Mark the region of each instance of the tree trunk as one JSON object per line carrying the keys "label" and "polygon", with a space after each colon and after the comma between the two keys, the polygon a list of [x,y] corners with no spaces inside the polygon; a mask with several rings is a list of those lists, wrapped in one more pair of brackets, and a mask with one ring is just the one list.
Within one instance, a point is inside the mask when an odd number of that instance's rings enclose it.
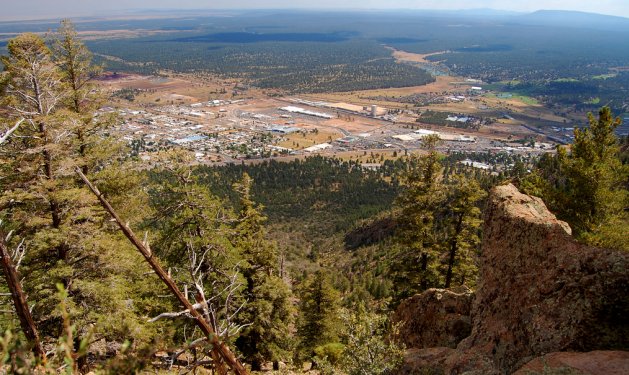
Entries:
{"label": "tree trunk", "polygon": [[[50,197],[50,206],[52,221],[53,228],[59,228],[61,224],[61,211],[59,203],[54,199]],[[54,177],[52,163],[52,156],[49,150],[44,147],[42,154],[44,159],[44,172],[46,177],[49,181],[53,181]],[[39,131],[44,142],[48,143],[48,136],[46,126],[44,122],[39,122]],[[53,192],[50,189],[49,192]]]}
{"label": "tree trunk", "polygon": [[87,373],[89,370],[88,366],[87,357],[86,355],[81,355],[80,350],[81,343],[81,339],[78,335],[74,337],[73,342],[73,350],[76,356],[76,365],[80,373]]}
{"label": "tree trunk", "polygon": [[258,359],[253,359],[251,363],[251,370],[254,371],[262,371],[262,362]]}
{"label": "tree trunk", "polygon": [[424,252],[424,253],[421,254],[421,272],[422,276],[421,287],[422,290],[426,290],[428,287],[428,281],[426,276],[428,263],[428,254]]}
{"label": "tree trunk", "polygon": [[445,287],[446,289],[450,287],[452,278],[453,270],[453,266],[455,261],[458,245],[458,236],[462,229],[462,224],[464,215],[462,212],[458,219],[457,224],[451,244],[448,263],[448,266],[445,283]]}
{"label": "tree trunk", "polygon": [[1,261],[4,275],[12,297],[16,312],[19,318],[22,331],[32,347],[32,350],[35,355],[45,361],[45,354],[41,345],[38,332],[27,304],[25,295],[22,288],[18,275],[3,238],[2,236],[0,239],[0,251],[2,259]]}

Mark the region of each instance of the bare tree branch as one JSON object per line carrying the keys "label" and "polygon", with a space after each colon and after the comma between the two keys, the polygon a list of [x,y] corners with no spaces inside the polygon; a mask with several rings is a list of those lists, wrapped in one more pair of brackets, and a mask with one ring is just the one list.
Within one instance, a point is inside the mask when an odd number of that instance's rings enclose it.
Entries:
{"label": "bare tree branch", "polygon": [[6,141],[12,133],[16,131],[19,127],[25,120],[26,119],[22,118],[11,128],[6,131],[0,138],[0,145]]}
{"label": "bare tree branch", "polygon": [[[152,323],[163,318],[175,318],[180,317],[185,315],[186,316],[190,318],[193,318],[189,311],[188,310],[184,310],[179,312],[174,312],[162,313],[155,317],[147,321]],[[196,310],[199,310],[203,307],[201,303],[197,303],[191,306]]]}
{"label": "bare tree branch", "polygon": [[39,334],[34,322],[30,311],[15,267],[6,245],[4,236],[0,236],[0,253],[3,272],[14,303],[15,310],[19,318],[22,330],[27,339],[32,346],[32,350],[35,355],[45,361],[46,357],[39,338]]}

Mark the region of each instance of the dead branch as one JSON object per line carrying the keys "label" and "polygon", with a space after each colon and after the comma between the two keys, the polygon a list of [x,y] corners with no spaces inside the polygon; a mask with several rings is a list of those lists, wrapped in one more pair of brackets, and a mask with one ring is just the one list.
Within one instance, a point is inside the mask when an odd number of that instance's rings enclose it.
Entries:
{"label": "dead branch", "polygon": [[172,367],[177,360],[179,356],[180,356],[188,350],[192,349],[196,349],[199,346],[207,341],[208,340],[204,337],[200,338],[193,341],[184,348],[174,353],[170,356],[168,360],[169,362],[169,368],[173,368]]}
{"label": "dead branch", "polygon": [[[206,320],[210,322],[214,330],[223,340],[227,340],[232,336],[251,324],[246,324],[238,325],[233,320],[246,304],[246,301],[234,309],[232,303],[234,294],[239,290],[242,285],[238,280],[238,274],[239,263],[234,266],[231,273],[223,272],[217,272],[229,281],[223,289],[218,292],[213,291],[211,297],[207,299],[203,280],[206,278],[206,273],[201,270],[209,249],[205,249],[201,256],[196,252],[192,243],[188,243],[187,246],[189,261],[189,272],[196,290],[196,296],[203,307],[202,311]],[[218,281],[214,281],[212,285],[214,288]]]}
{"label": "dead branch", "polygon": [[[185,315],[186,316],[190,318],[193,318],[189,311],[187,310],[186,310],[178,312],[174,312],[162,313],[155,317],[147,321],[152,323],[160,319],[165,318],[175,318],[180,317]],[[203,307],[201,303],[197,303],[191,306],[196,310],[200,310]]]}
{"label": "dead branch", "polygon": [[6,245],[4,236],[0,234],[0,249],[1,261],[4,275],[14,303],[15,311],[17,313],[23,333],[31,345],[34,355],[45,361],[46,356],[41,345],[39,335],[27,303],[25,293],[24,293],[15,267]]}
{"label": "dead branch", "polygon": [[115,220],[121,230],[124,234],[143,256],[158,276],[167,286],[180,302],[183,306],[194,318],[195,323],[201,330],[207,338],[212,347],[211,353],[214,365],[220,374],[227,374],[223,361],[238,375],[243,375],[248,374],[247,370],[238,360],[224,343],[220,341],[218,336],[209,324],[204,318],[192,305],[181,292],[171,277],[166,273],[150,250],[134,233],[129,226],[125,224],[112,207],[100,192],[88,179],[78,167],[76,172],[87,186],[98,199],[103,207]]}
{"label": "dead branch", "polygon": [[22,118],[11,128],[6,131],[1,137],[0,135],[0,145],[6,141],[12,133],[16,131],[19,127],[25,120],[26,119]]}

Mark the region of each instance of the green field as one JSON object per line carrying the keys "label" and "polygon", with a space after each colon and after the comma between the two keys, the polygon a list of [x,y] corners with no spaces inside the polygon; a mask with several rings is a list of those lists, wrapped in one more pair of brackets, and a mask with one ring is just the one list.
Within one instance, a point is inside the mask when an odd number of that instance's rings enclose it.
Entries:
{"label": "green field", "polygon": [[579,82],[579,80],[574,78],[560,78],[552,81],[555,82],[559,82],[563,83],[570,82]]}
{"label": "green field", "polygon": [[[530,105],[538,105],[540,104],[538,100],[534,98],[529,96],[512,93],[502,92],[504,93],[500,93],[496,94],[492,93],[485,94],[485,97],[492,98],[496,98],[506,100],[517,100],[525,104]],[[500,97],[507,95],[512,95],[509,97]]]}
{"label": "green field", "polygon": [[614,73],[610,73],[612,74],[604,74],[593,76],[592,79],[599,80],[605,80],[616,77],[618,75]]}
{"label": "green field", "polygon": [[601,99],[599,97],[595,97],[585,102],[585,104],[589,104],[596,105],[600,103],[601,101]]}

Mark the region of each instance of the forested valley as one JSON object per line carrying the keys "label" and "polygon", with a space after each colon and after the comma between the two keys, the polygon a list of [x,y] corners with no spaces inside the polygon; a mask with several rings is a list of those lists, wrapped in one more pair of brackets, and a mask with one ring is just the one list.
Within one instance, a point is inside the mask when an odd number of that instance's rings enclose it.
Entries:
{"label": "forested valley", "polygon": [[[613,130],[621,124],[607,106],[586,120],[588,126],[575,130],[575,145],[538,159],[524,159],[504,154],[445,155],[437,151],[439,136],[424,137],[422,153],[403,155],[374,171],[363,168],[361,163],[317,156],[289,162],[194,166],[188,154],[172,150],[161,153],[155,167],[147,170],[133,153],[109,131],[120,119],[114,115],[95,114],[108,100],[91,81],[100,72],[71,24],[64,22],[49,42],[34,34],[22,34],[8,42],[0,84],[0,245],[3,269],[0,357],[8,373],[180,373],[206,371],[244,373],[263,370],[300,371],[306,362],[323,374],[387,374],[402,363],[404,347],[395,340],[397,327],[388,320],[391,312],[405,298],[433,287],[476,286],[484,204],[491,187],[512,181],[527,193],[542,197],[559,218],[569,223],[580,242],[628,251],[629,211],[627,139],[618,139]],[[469,156],[479,161],[500,157],[511,168],[498,174],[458,163]],[[351,74],[369,75],[369,66],[390,63],[383,59]],[[272,79],[291,79],[289,73]],[[411,67],[392,65],[403,72]]]}

